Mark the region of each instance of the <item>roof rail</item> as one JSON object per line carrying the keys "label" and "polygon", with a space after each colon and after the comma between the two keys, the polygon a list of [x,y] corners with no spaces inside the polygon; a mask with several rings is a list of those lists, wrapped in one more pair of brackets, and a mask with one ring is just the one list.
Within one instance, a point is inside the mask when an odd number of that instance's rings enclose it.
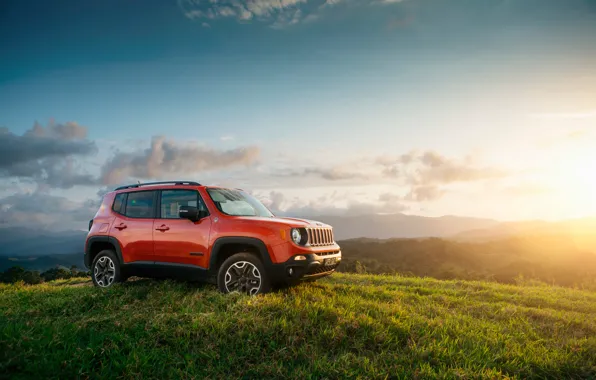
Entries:
{"label": "roof rail", "polygon": [[156,185],[169,184],[180,185],[184,185],[201,186],[201,184],[197,182],[191,181],[163,181],[161,182],[155,182],[141,183],[130,185],[123,186],[119,187],[114,190],[115,191],[132,188],[136,188],[144,186]]}

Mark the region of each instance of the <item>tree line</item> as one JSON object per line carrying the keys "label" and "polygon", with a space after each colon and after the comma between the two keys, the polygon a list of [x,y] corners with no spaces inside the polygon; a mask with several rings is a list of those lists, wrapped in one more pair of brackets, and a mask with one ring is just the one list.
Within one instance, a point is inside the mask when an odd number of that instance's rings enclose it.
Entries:
{"label": "tree line", "polygon": [[90,272],[88,271],[80,270],[75,264],[69,268],[59,267],[52,268],[42,272],[33,270],[26,270],[19,266],[14,266],[0,273],[0,283],[16,283],[21,281],[27,284],[39,284],[47,281],[51,281],[61,279],[66,279],[82,277],[90,277]]}

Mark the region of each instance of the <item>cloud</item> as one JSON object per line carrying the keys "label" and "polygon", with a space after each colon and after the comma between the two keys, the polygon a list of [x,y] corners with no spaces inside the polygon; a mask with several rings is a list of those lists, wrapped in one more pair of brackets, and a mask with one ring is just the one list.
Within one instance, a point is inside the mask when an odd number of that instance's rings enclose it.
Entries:
{"label": "cloud", "polygon": [[432,185],[427,185],[425,186],[417,186],[412,188],[405,198],[406,200],[420,202],[428,201],[432,201],[441,198],[445,193],[445,191],[436,186]]}
{"label": "cloud", "polygon": [[179,7],[187,18],[192,19],[204,19],[215,20],[227,18],[233,18],[240,22],[245,22],[253,19],[270,24],[274,27],[277,28],[298,23],[306,16],[301,6],[306,4],[308,0],[248,0],[244,1],[236,0],[178,0]]}
{"label": "cloud", "polygon": [[296,9],[293,13],[287,12],[280,14],[275,22],[271,26],[272,28],[277,29],[281,29],[291,25],[295,25],[301,21],[303,17],[303,13],[300,9]]}
{"label": "cloud", "polygon": [[344,0],[327,0],[320,6],[323,7],[329,7],[334,6],[338,4]]}
{"label": "cloud", "polygon": [[43,127],[39,123],[35,123],[33,127],[20,136],[11,132],[6,128],[0,128],[0,177],[13,177],[32,180],[41,185],[47,185],[62,188],[68,188],[80,184],[86,184],[92,177],[78,172],[79,168],[74,163],[74,158],[87,156],[95,154],[97,150],[95,143],[87,140],[87,128],[73,122],[58,124],[51,122],[47,127]]}
{"label": "cloud", "polygon": [[81,202],[76,202],[64,197],[54,196],[40,192],[30,192],[11,195],[4,198],[0,199],[0,227],[32,226],[54,230],[85,229],[89,220],[94,216],[99,206],[100,202],[96,200],[88,200]]}
{"label": "cloud", "polygon": [[337,181],[359,179],[364,179],[368,177],[365,174],[354,171],[347,170],[336,167],[332,168],[314,167],[308,167],[303,169],[295,170],[279,171],[273,175],[280,177],[294,177],[315,176],[330,181]]}
{"label": "cloud", "polygon": [[459,160],[448,158],[433,151],[426,151],[421,153],[414,151],[395,158],[384,156],[377,158],[376,163],[382,166],[382,174],[387,177],[401,179],[407,184],[417,186],[421,186],[438,185],[459,182],[466,182],[503,177],[507,174],[504,171],[490,167],[478,167],[473,163],[471,159]]}
{"label": "cloud", "polygon": [[261,150],[253,146],[242,147],[225,151],[188,144],[182,145],[175,142],[166,140],[165,137],[157,136],[152,139],[150,148],[144,150],[130,153],[126,152],[117,153],[112,159],[108,160],[101,169],[101,183],[108,185],[120,183],[128,178],[149,179],[154,179],[176,175],[195,173],[232,167],[242,165],[251,165],[255,163]]}
{"label": "cloud", "polygon": [[[242,24],[251,21],[266,23],[276,30],[300,23],[309,23],[319,19],[322,13],[337,8],[341,5],[358,6],[364,6],[375,4],[386,6],[403,2],[403,0],[368,0],[364,1],[358,0],[178,0],[178,7],[186,18],[193,20],[209,20],[213,21],[225,19],[234,19]],[[405,23],[409,23],[413,20],[407,19],[400,21],[395,21],[391,27],[397,27]]]}
{"label": "cloud", "polygon": [[361,157],[332,166],[308,164],[304,167],[296,167],[291,164],[292,161],[279,163],[276,168],[264,168],[258,173],[261,187],[271,186],[275,188],[337,186],[390,186],[403,195],[402,201],[411,202],[428,202],[440,199],[447,193],[447,186],[452,185],[504,178],[510,175],[510,173],[495,167],[480,165],[473,157],[451,158],[430,150],[424,151],[413,151],[403,154],[372,157]]}
{"label": "cloud", "polygon": [[54,138],[64,140],[76,140],[85,139],[87,136],[87,128],[74,122],[67,122],[63,124],[58,124],[51,122],[45,128],[36,122],[33,127],[25,133],[25,136],[43,137]]}
{"label": "cloud", "polygon": [[282,210],[284,199],[285,198],[283,194],[283,193],[275,191],[271,191],[269,195],[268,201],[268,205],[267,205],[271,210],[275,210],[277,211]]}
{"label": "cloud", "polygon": [[393,193],[383,193],[379,195],[379,201],[386,203],[396,203],[401,202],[402,198],[398,195]]}
{"label": "cloud", "polygon": [[[274,214],[282,216],[311,217],[320,215],[333,216],[352,216],[376,214],[381,213],[392,214],[402,212],[408,210],[408,206],[401,203],[401,197],[388,193],[381,194],[376,201],[365,201],[350,199],[348,194],[341,196],[336,192],[329,194],[323,195],[315,199],[307,201],[299,198],[287,198],[282,192],[276,191],[272,191],[268,193],[258,193],[252,194],[258,199],[264,203]],[[342,201],[346,207],[338,207],[337,204]]]}

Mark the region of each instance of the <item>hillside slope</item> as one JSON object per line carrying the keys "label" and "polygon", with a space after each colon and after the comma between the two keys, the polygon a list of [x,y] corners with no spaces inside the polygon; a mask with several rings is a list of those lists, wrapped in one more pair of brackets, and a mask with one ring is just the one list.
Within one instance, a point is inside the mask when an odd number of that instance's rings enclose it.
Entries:
{"label": "hillside slope", "polygon": [[342,249],[343,259],[339,270],[343,272],[356,272],[356,262],[360,263],[368,274],[390,273],[413,274],[421,277],[426,276],[441,279],[494,280],[505,283],[515,283],[517,277],[532,278],[548,283],[596,290],[596,244],[588,250],[582,248],[575,239],[559,235],[550,236],[525,236],[506,238],[500,240],[471,242],[463,241],[454,241],[436,238],[418,239],[392,239],[388,240],[356,239],[338,242]]}
{"label": "hillside slope", "polygon": [[221,295],[212,286],[166,281],[137,280],[108,290],[57,282],[34,286],[0,285],[0,377],[21,378],[173,378],[334,378],[343,377],[386,378],[489,378],[590,378],[596,376],[596,293],[549,286],[516,286],[479,282],[449,281],[415,278],[337,274],[328,279],[253,298],[241,295]]}

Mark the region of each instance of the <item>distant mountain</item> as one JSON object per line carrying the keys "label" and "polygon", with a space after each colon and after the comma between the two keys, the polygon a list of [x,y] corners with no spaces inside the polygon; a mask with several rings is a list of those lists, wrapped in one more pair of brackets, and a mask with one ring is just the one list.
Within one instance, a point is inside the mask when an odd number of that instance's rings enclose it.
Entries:
{"label": "distant mountain", "polygon": [[400,214],[385,215],[372,214],[359,216],[314,216],[309,218],[327,223],[333,226],[336,239],[340,240],[364,237],[380,239],[399,238],[447,237],[475,229],[489,229],[497,226],[501,223],[495,220],[487,219],[452,216],[434,217],[428,217]]}
{"label": "distant mountain", "polygon": [[[584,241],[590,246],[596,238],[596,218],[570,220],[558,222],[535,221],[515,222],[500,222],[495,220],[454,216],[428,217],[401,214],[385,215],[370,214],[359,216],[311,216],[307,218],[324,222],[333,226],[336,240],[360,238],[380,239],[437,237],[458,240],[486,241],[521,235],[565,235],[573,239]],[[86,231],[69,231],[57,232],[9,227],[0,229],[0,256],[21,257],[46,256],[50,255],[83,253]]]}
{"label": "distant mountain", "polygon": [[596,218],[582,218],[554,222],[542,221],[504,222],[491,227],[477,228],[455,234],[451,238],[456,240],[473,241],[489,241],[518,236],[565,236],[582,246],[593,247],[596,241]]}
{"label": "distant mountain", "polygon": [[85,269],[84,264],[84,258],[82,253],[78,253],[74,254],[60,254],[35,257],[14,257],[0,256],[0,272],[14,266],[19,266],[27,270],[33,270],[42,271],[59,266],[63,266],[69,268],[73,265],[75,265],[80,269]]}
{"label": "distant mountain", "polygon": [[13,257],[30,256],[50,255],[55,254],[66,254],[83,253],[84,249],[84,244],[87,232],[85,231],[63,231],[57,232],[23,228],[9,227],[7,228],[0,228],[0,256],[9,256]]}
{"label": "distant mountain", "polygon": [[[474,229],[485,229],[494,227],[500,223],[493,220],[451,216],[447,216],[436,218],[406,215],[402,214],[386,215],[371,214],[360,216],[314,216],[310,218],[331,224],[334,228],[336,239],[346,239],[363,237],[383,239],[390,238],[442,237],[450,236]],[[40,230],[9,227],[10,228],[0,228],[0,256],[32,256],[75,253],[83,251],[86,231],[74,231],[52,232]]]}

